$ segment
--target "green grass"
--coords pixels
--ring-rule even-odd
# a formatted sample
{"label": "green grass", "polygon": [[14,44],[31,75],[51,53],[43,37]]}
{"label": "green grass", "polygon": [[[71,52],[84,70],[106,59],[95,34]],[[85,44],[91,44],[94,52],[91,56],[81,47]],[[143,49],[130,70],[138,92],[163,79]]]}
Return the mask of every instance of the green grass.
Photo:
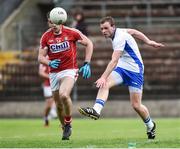
{"label": "green grass", "polygon": [[180,148],[180,119],[155,119],[157,126],[157,135],[156,139],[151,141],[146,139],[147,137],[145,133],[145,127],[140,119],[101,119],[96,121],[88,119],[73,119],[73,133],[70,141],[61,141],[61,131],[59,128],[57,120],[53,120],[48,128],[43,127],[43,121],[40,119],[0,119],[0,148],[9,148],[13,147],[20,148],[31,148],[35,147],[40,148],[54,148],[58,147],[69,148],[73,147],[74,148],[95,148],[99,147],[104,148],[110,147],[108,148],[127,148],[129,142],[136,143],[136,148]]}

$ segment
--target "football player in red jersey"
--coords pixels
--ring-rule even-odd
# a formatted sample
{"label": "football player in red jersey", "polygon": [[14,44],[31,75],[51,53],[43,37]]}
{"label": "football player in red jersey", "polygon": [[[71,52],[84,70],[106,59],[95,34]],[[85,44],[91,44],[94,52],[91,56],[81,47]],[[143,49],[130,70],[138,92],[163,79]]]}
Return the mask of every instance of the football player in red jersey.
{"label": "football player in red jersey", "polygon": [[[72,103],[70,95],[71,92],[78,75],[78,71],[76,51],[77,50],[76,46],[76,42],[77,42],[85,46],[85,58],[84,65],[79,69],[82,74],[83,78],[88,79],[91,75],[90,63],[93,51],[93,44],[90,39],[83,34],[79,31],[73,28],[70,28],[61,24],[52,24],[51,28],[46,31],[42,36],[40,42],[40,46],[39,50],[38,61],[43,64],[48,65],[50,69],[49,75],[51,88],[53,92],[53,97],[56,103],[58,116],[62,126],[63,130],[62,140],[69,140],[70,135],[72,130],[71,126],[72,116],[71,118],[72,112]],[[49,57],[49,59],[46,58],[47,54]],[[63,123],[62,121],[63,118]]]}
{"label": "football player in red jersey", "polygon": [[43,81],[43,85],[42,83],[44,97],[46,101],[45,105],[44,114],[44,121],[45,121],[44,125],[45,127],[49,126],[49,115],[52,109],[53,111],[55,107],[54,106],[54,101],[52,95],[51,86],[50,88],[49,73],[48,66],[41,64],[39,66],[39,76],[42,77]]}

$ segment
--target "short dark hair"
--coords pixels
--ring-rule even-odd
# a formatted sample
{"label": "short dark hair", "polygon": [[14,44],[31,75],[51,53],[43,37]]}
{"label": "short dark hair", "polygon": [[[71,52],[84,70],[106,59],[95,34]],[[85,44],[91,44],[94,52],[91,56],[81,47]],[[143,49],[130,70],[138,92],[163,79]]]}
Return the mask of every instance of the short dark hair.
{"label": "short dark hair", "polygon": [[115,25],[115,21],[113,17],[109,16],[105,16],[107,17],[103,17],[100,21],[100,24],[104,24],[105,22],[109,22],[111,26],[114,26]]}

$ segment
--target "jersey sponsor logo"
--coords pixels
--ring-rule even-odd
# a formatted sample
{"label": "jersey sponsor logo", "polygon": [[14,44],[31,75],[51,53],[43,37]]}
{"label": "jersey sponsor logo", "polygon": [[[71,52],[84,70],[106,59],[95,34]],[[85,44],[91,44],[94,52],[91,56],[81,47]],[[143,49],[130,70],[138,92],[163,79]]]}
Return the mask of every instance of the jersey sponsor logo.
{"label": "jersey sponsor logo", "polygon": [[68,41],[64,41],[66,42],[62,42],[57,44],[50,44],[50,49],[52,53],[56,53],[68,50],[70,49],[70,46]]}

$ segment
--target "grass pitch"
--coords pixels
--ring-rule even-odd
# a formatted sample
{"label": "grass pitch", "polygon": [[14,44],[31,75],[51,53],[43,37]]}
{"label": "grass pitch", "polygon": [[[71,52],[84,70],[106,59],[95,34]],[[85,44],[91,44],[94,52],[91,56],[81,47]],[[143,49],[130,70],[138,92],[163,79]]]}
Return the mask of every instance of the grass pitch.
{"label": "grass pitch", "polygon": [[0,119],[0,147],[3,148],[66,148],[122,148],[127,148],[129,143],[136,143],[136,148],[180,148],[180,119],[155,119],[157,126],[157,130],[156,132],[157,136],[155,140],[148,140],[145,131],[145,127],[140,119],[101,119],[96,121],[89,119],[73,119],[73,133],[70,141],[61,141],[61,129],[59,129],[59,124],[57,120],[52,120],[48,128],[43,127],[43,120],[39,119]]}

